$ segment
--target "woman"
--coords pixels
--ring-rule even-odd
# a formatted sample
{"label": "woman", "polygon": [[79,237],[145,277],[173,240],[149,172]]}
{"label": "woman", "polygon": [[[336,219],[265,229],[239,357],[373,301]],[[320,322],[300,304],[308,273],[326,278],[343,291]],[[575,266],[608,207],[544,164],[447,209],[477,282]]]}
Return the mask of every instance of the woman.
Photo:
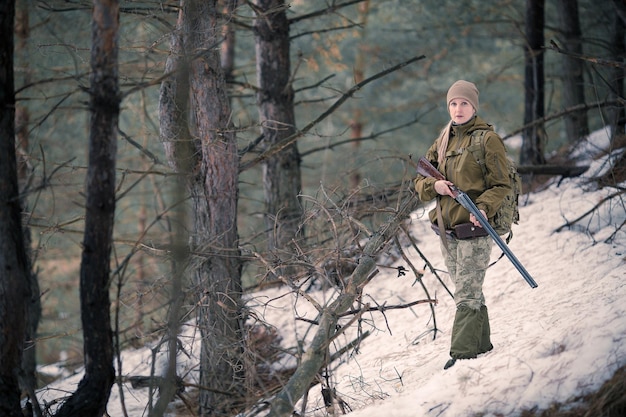
{"label": "woman", "polygon": [[473,83],[460,79],[449,88],[447,96],[447,108],[451,119],[427,152],[426,157],[445,176],[446,181],[419,175],[415,180],[415,188],[421,201],[430,201],[437,197],[437,208],[428,213],[434,228],[442,237],[441,248],[449,274],[455,286],[454,298],[457,307],[451,337],[450,358],[443,369],[453,366],[457,360],[474,358],[493,349],[490,339],[490,329],[488,313],[482,288],[486,270],[490,260],[492,241],[475,217],[454,200],[450,187],[453,185],[467,193],[485,217],[491,220],[510,190],[505,147],[501,138],[494,132],[493,127],[477,116],[479,105],[479,91]]}

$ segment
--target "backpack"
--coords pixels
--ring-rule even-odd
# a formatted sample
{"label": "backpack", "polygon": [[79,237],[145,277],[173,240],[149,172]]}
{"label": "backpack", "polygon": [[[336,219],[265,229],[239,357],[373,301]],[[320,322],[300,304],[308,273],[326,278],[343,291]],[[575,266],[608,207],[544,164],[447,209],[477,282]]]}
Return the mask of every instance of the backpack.
{"label": "backpack", "polygon": [[[512,224],[518,224],[519,218],[519,199],[522,189],[522,183],[515,163],[507,153],[507,167],[512,190],[507,194],[492,220],[494,230],[500,235],[508,234],[507,243],[512,239]],[[479,144],[482,146],[472,146],[472,152],[483,173],[483,177],[486,179],[487,175],[485,163],[485,158],[484,137],[490,130],[477,130],[471,133],[471,141],[472,145]]]}

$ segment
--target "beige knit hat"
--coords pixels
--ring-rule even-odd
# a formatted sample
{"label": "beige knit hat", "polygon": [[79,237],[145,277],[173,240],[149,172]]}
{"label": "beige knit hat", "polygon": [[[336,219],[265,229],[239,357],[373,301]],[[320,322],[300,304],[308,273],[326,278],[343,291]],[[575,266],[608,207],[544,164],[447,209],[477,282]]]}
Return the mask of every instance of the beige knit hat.
{"label": "beige knit hat", "polygon": [[479,106],[479,92],[475,84],[464,80],[457,80],[449,89],[447,95],[447,107],[449,108],[450,101],[456,98],[463,98],[467,100],[474,108],[476,112],[478,112]]}

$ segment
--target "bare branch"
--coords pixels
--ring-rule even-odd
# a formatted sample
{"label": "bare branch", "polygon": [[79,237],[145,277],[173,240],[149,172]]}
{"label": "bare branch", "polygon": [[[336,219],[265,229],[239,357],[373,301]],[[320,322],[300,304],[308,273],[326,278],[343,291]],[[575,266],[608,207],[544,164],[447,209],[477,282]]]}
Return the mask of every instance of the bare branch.
{"label": "bare branch", "polygon": [[389,305],[391,306],[384,305],[373,307],[367,306],[361,309],[355,310],[350,310],[340,314],[340,317],[347,316],[353,314],[361,313],[366,312],[384,312],[390,310],[406,309],[418,305],[423,304],[427,304],[438,305],[438,299],[431,299],[429,298],[427,299],[418,300],[403,304],[395,305]]}
{"label": "bare branch", "polygon": [[285,386],[275,397],[271,404],[271,410],[267,417],[279,417],[291,415],[295,404],[305,393],[323,365],[327,356],[328,341],[332,339],[338,330],[337,326],[338,318],[345,313],[359,296],[376,268],[375,256],[379,254],[396,233],[400,224],[414,206],[414,198],[411,194],[400,203],[398,211],[392,216],[370,237],[363,250],[362,255],[356,268],[345,284],[344,291],[337,296],[335,300],[321,310],[318,329],[309,346],[302,356],[300,364]]}
{"label": "bare branch", "polygon": [[609,60],[591,56],[578,54],[565,50],[559,47],[555,40],[550,40],[550,46],[546,49],[551,49],[557,52],[574,58],[583,60],[591,63],[600,65],[605,66],[617,68],[626,69],[626,63],[618,61],[613,60]]}
{"label": "bare branch", "polygon": [[412,58],[403,62],[378,73],[353,86],[331,105],[329,108],[299,131],[277,143],[269,149],[248,163],[244,164],[240,167],[240,172],[255,166],[270,157],[282,151],[307,133],[315,126],[337,110],[341,105],[366,85],[374,81],[400,69],[412,63],[425,58],[425,55],[421,55]]}
{"label": "bare branch", "polygon": [[366,0],[350,0],[344,3],[337,4],[333,1],[329,7],[290,19],[290,24],[292,24],[300,21],[335,13],[338,9],[351,6],[365,1]]}
{"label": "bare branch", "polygon": [[574,225],[590,214],[597,210],[605,203],[618,196],[622,195],[626,193],[626,189],[619,189],[619,190],[607,196],[602,199],[595,205],[590,209],[579,216],[573,220],[569,221],[555,229],[555,232],[561,232],[563,229],[572,227]]}
{"label": "bare branch", "polygon": [[570,113],[578,112],[582,110],[614,106],[624,106],[626,103],[624,100],[610,100],[606,101],[596,102],[587,104],[585,103],[570,107],[533,121],[521,127],[502,137],[503,141],[523,132],[525,130],[531,127],[537,126],[553,120],[558,119]]}
{"label": "bare branch", "polygon": [[356,138],[351,138],[316,148],[313,148],[301,153],[301,158],[317,152],[329,150],[342,145],[358,142],[363,142],[369,140],[374,140],[381,136],[413,125],[417,123],[427,114],[437,108],[433,106],[422,115],[416,117],[404,123],[379,132],[373,132],[369,135]]}
{"label": "bare branch", "polygon": [[453,300],[454,297],[451,291],[445,284],[439,275],[434,267],[417,246],[417,244],[404,225],[401,227],[404,233],[410,240],[412,246],[417,252],[420,256],[425,262],[428,267],[434,275],[450,296]]}

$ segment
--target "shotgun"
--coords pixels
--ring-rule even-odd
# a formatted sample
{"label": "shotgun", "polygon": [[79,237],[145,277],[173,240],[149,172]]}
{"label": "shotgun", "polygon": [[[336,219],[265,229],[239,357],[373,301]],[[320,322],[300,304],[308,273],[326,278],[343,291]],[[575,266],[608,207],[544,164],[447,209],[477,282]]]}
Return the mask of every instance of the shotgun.
{"label": "shotgun", "polygon": [[[521,263],[511,251],[506,244],[489,223],[486,217],[480,211],[467,194],[454,186],[450,187],[454,195],[454,199],[462,206],[475,216],[481,225],[509,259],[527,282],[532,288],[536,288],[538,285]],[[440,172],[425,158],[421,157],[418,162],[417,173],[425,177],[431,177],[440,180],[446,180],[445,176]]]}

